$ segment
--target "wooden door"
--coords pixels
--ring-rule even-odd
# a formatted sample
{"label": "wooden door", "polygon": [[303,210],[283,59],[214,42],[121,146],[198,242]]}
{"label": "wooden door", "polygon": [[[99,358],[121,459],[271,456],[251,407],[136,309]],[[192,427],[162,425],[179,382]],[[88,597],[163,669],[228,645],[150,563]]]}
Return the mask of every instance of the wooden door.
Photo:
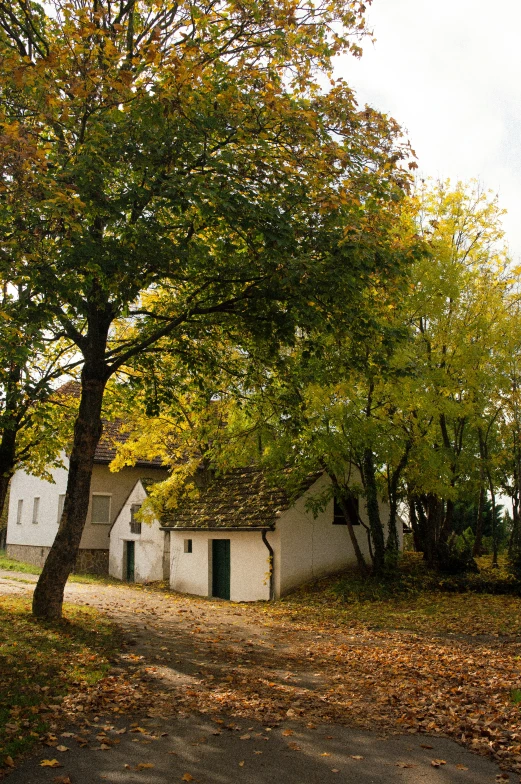
{"label": "wooden door", "polygon": [[230,600],[230,539],[214,539],[212,542],[212,596]]}
{"label": "wooden door", "polygon": [[126,578],[128,582],[134,582],[135,576],[135,541],[126,541]]}

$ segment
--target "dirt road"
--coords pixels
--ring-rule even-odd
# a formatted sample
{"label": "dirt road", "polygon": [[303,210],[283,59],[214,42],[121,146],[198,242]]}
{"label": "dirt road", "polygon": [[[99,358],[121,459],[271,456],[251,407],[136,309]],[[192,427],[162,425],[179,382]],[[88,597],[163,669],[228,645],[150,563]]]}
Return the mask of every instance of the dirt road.
{"label": "dirt road", "polygon": [[[67,707],[74,720],[59,743],[69,749],[62,753],[46,748],[7,777],[11,784],[37,784],[70,780],[74,784],[97,782],[168,784],[181,780],[225,784],[229,782],[307,784],[355,781],[360,784],[375,782],[490,784],[500,775],[509,780],[492,760],[473,754],[451,740],[410,731],[398,734],[397,711],[378,706],[373,685],[355,672],[347,679],[344,660],[337,661],[333,652],[353,647],[360,659],[380,644],[378,634],[362,637],[346,628],[336,631],[334,641],[315,627],[277,622],[263,605],[248,606],[141,590],[136,587],[72,583],[67,586],[66,601],[94,606],[111,616],[124,631],[125,642],[112,677],[99,687],[76,697]],[[35,578],[25,574],[0,572],[0,593],[30,594]],[[63,766],[59,769],[40,767],[40,760],[52,754]]]}

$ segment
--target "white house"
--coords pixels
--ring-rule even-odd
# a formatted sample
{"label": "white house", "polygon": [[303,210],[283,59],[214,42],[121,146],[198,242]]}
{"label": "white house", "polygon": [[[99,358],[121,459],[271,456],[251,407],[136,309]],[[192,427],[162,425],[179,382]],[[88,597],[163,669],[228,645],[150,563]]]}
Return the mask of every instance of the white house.
{"label": "white house", "polygon": [[134,516],[147,496],[147,487],[155,480],[143,477],[137,481],[122,507],[110,530],[109,575],[118,579],[143,583],[163,580],[168,578],[168,570],[164,566],[165,548],[165,534],[157,522],[150,525],[136,521]]}
{"label": "white house", "polygon": [[[332,498],[325,510],[316,517],[305,508],[307,499],[325,488],[330,480],[322,474],[310,479],[295,503],[291,504],[284,491],[269,484],[261,471],[255,468],[235,469],[201,490],[199,497],[164,515],[162,519],[151,524],[136,525],[134,514],[146,496],[148,482],[138,482],[130,494],[110,532],[110,556],[109,573],[116,578],[145,582],[161,579],[168,580],[172,589],[184,593],[242,601],[266,600],[279,597],[299,585],[321,576],[336,572],[356,562],[345,521]],[[360,524],[355,530],[361,550],[368,557],[367,530]],[[382,502],[381,512],[384,522],[388,519],[388,508]],[[366,514],[361,511],[362,521],[367,522]]]}
{"label": "white house", "polygon": [[[91,496],[87,519],[75,568],[79,571],[103,574],[108,574],[109,546],[109,530],[138,479],[144,475],[155,477],[156,482],[168,477],[167,470],[157,461],[140,461],[133,467],[127,467],[116,473],[110,471],[108,466],[115,456],[117,443],[124,440],[119,423],[104,423],[104,431],[97,448],[91,484]],[[56,468],[51,471],[52,483],[31,475],[22,470],[16,471],[11,480],[8,513],[7,536],[7,555],[42,567],[56,535],[65,497],[68,472],[68,458],[63,455],[64,468]]]}

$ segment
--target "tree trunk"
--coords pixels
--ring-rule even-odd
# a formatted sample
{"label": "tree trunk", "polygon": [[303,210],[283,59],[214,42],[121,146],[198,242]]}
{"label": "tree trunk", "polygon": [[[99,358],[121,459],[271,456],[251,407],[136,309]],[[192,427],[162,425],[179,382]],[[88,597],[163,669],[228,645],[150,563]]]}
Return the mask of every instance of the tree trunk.
{"label": "tree trunk", "polygon": [[424,515],[425,531],[425,544],[424,557],[430,567],[436,566],[436,552],[438,540],[438,536],[440,525],[441,504],[439,499],[433,494],[427,495],[427,516]]}
{"label": "tree trunk", "polygon": [[7,495],[10,481],[15,469],[16,457],[16,449],[17,429],[4,429],[0,443],[0,517],[2,516]]}
{"label": "tree trunk", "polygon": [[497,531],[495,490],[492,476],[489,469],[487,473],[491,497],[492,511],[492,530],[493,552],[492,566],[496,568],[498,567],[498,550]]}
{"label": "tree trunk", "polygon": [[483,476],[481,468],[480,475],[480,487],[478,503],[476,527],[475,539],[473,549],[473,557],[478,557],[481,555],[482,545],[483,525],[484,519],[483,512],[484,508],[485,492]]}
{"label": "tree trunk", "polygon": [[412,495],[408,495],[407,500],[409,511],[409,518],[412,529],[414,549],[417,552],[422,552],[423,550],[416,508],[416,503],[414,498]]}
{"label": "tree trunk", "polygon": [[373,567],[375,574],[380,574],[383,570],[385,562],[385,543],[383,527],[380,518],[376,480],[376,473],[374,465],[374,457],[371,449],[364,450],[363,465],[363,477],[366,495],[366,503],[374,551],[373,560]]}
{"label": "tree trunk", "polygon": [[22,368],[14,364],[10,371],[5,391],[4,414],[4,422],[0,444],[0,516],[2,515],[8,491],[9,483],[16,466],[16,450],[18,433],[20,426],[20,420],[16,413],[19,409],[20,390],[19,386],[22,375]]}
{"label": "tree trunk", "polygon": [[397,562],[399,548],[399,536],[397,526],[398,489],[401,475],[407,464],[408,458],[412,443],[408,443],[404,452],[394,471],[390,476],[388,467],[389,516],[388,526],[387,551],[393,554]]}
{"label": "tree trunk", "polygon": [[353,517],[358,517],[355,504],[349,502],[350,499],[346,500],[345,495],[336,476],[329,473],[335,492],[335,496],[341,508],[347,525],[350,538],[360,572],[366,577],[368,573],[368,568],[356,537],[356,534],[353,527]]}
{"label": "tree trunk", "polygon": [[68,480],[63,512],[57,535],[50,551],[35,589],[33,599],[33,614],[37,617],[49,619],[57,619],[61,617],[64,589],[70,573],[74,567],[89,506],[91,478],[95,453],[102,431],[101,413],[104,390],[107,379],[104,373],[86,363],[83,370],[80,406],[74,429],[74,439],[69,464]]}

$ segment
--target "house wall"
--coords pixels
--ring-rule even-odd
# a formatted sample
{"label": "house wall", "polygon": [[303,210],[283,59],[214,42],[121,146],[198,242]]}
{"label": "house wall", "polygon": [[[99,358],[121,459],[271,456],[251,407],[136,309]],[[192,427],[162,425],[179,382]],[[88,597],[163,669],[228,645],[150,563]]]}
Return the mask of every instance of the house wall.
{"label": "house wall", "polygon": [[157,520],[150,524],[142,523],[141,534],[135,534],[130,531],[131,508],[132,504],[141,504],[147,497],[142,484],[138,481],[125,502],[110,531],[109,568],[109,574],[118,579],[126,579],[126,550],[125,543],[129,541],[135,541],[134,581],[140,583],[163,580],[163,551],[165,534],[160,529]]}
{"label": "house wall", "polygon": [[[347,526],[341,525],[333,525],[333,499],[329,502],[327,508],[315,518],[311,512],[305,511],[306,500],[312,495],[323,490],[330,482],[329,477],[323,476],[288,510],[282,514],[277,523],[280,539],[280,552],[275,571],[276,596],[280,596],[299,585],[318,577],[333,573],[351,565],[356,565],[356,557],[351,543]],[[362,526],[356,526],[355,532],[360,548],[367,561],[370,560],[366,529]],[[389,512],[387,504],[380,503],[380,512],[385,524],[388,520]],[[361,516],[364,522],[368,523],[367,512],[362,507]]]}
{"label": "house wall", "polygon": [[[172,589],[180,592],[211,597],[212,589],[211,540],[216,539],[230,539],[230,600],[235,601],[269,600],[269,553],[262,539],[261,531],[170,531],[170,585]],[[192,553],[184,553],[184,539],[192,539]],[[268,538],[271,542],[273,535],[268,533]]]}
{"label": "house wall", "polygon": [[[9,503],[7,540],[7,553],[15,558],[42,566],[52,545],[58,529],[58,497],[66,492],[68,459],[63,456],[64,468],[55,468],[50,471],[53,482],[46,481],[20,470],[12,477]],[[140,476],[157,476],[158,480],[167,477],[167,472],[161,469],[135,468],[128,467],[117,473],[110,472],[107,465],[95,464],[91,484],[91,493],[111,494],[111,520],[109,524],[92,523],[90,502],[76,566],[77,571],[93,571],[97,573],[108,573],[109,526],[114,522],[131,490]],[[40,497],[39,519],[37,524],[32,523],[33,503],[34,497]],[[23,511],[20,525],[16,524],[18,503],[19,499],[23,499]]]}

